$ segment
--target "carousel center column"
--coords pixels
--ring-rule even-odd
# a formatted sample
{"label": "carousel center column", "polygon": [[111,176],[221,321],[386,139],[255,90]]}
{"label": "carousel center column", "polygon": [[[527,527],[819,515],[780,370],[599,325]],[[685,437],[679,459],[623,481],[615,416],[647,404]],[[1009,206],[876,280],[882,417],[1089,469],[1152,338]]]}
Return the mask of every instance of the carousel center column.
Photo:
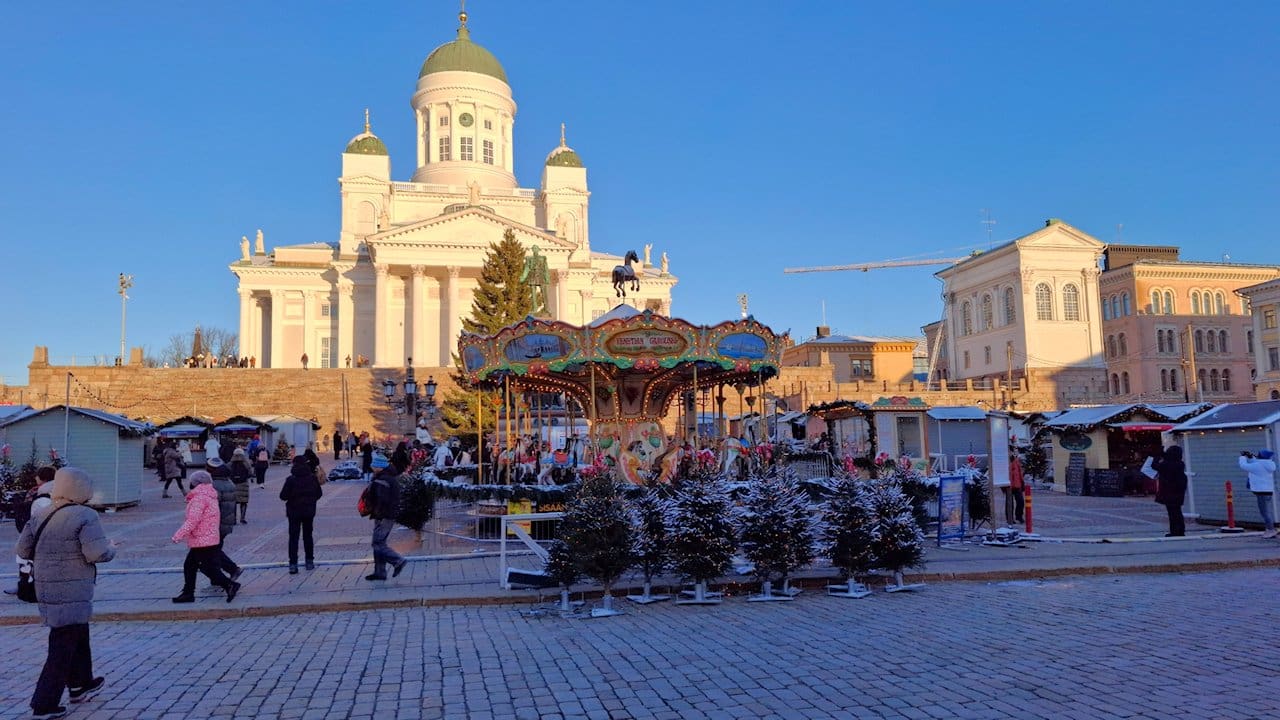
{"label": "carousel center column", "polygon": [[389,362],[387,347],[389,314],[387,293],[389,286],[388,278],[389,274],[389,267],[385,264],[376,264],[375,269],[375,287],[374,328],[375,336],[373,365],[380,368]]}
{"label": "carousel center column", "polygon": [[354,366],[354,345],[353,298],[354,288],[353,283],[347,280],[341,280],[338,285],[338,340],[335,351],[336,355],[335,364],[339,367],[345,367],[345,359],[350,356]]}
{"label": "carousel center column", "polygon": [[461,266],[447,266],[447,290],[445,294],[445,301],[442,305],[443,318],[442,327],[446,328],[446,334],[445,341],[441,345],[439,366],[448,367],[452,365],[452,355],[456,348],[456,343],[461,332],[462,322],[461,309],[459,301]]}
{"label": "carousel center column", "polygon": [[417,363],[421,364],[426,361],[426,315],[425,311],[426,301],[424,286],[426,268],[422,265],[412,265],[411,270],[411,291],[409,301],[411,310],[410,319],[412,336],[410,357],[417,359]]}
{"label": "carousel center column", "polygon": [[[270,362],[269,367],[276,368],[285,367],[283,347],[284,331],[284,311],[286,291],[277,289],[270,290],[271,303],[270,350]],[[264,366],[265,362],[259,365]]]}

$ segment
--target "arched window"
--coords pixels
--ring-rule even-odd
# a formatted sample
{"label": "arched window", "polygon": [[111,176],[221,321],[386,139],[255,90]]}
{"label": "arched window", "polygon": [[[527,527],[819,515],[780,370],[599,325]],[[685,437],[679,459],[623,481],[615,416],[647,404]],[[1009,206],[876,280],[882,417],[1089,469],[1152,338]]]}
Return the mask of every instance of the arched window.
{"label": "arched window", "polygon": [[1122,373],[1122,384],[1123,394],[1130,394],[1130,382],[1129,373],[1126,371]]}
{"label": "arched window", "polygon": [[1228,334],[1226,330],[1221,330],[1219,333],[1219,351],[1223,353],[1229,353]]}
{"label": "arched window", "polygon": [[1197,376],[1198,384],[1197,389],[1202,392],[1207,389],[1207,373],[1206,369],[1202,368],[1198,370]]}
{"label": "arched window", "polygon": [[1253,331],[1246,331],[1246,350],[1249,354],[1253,354],[1254,352]]}
{"label": "arched window", "polygon": [[1174,299],[1172,291],[1167,290],[1163,292],[1163,314],[1172,315],[1175,311]]}
{"label": "arched window", "polygon": [[1121,308],[1123,316],[1129,316],[1131,313],[1130,296],[1128,292],[1124,292],[1121,296]]}
{"label": "arched window", "polygon": [[1230,369],[1223,369],[1221,372],[1221,385],[1223,393],[1227,393],[1231,392],[1230,381]]}
{"label": "arched window", "polygon": [[1111,376],[1111,386],[1112,394],[1118,396],[1120,393],[1120,383],[1118,374],[1113,373]]}
{"label": "arched window", "polygon": [[1053,320],[1053,302],[1052,291],[1050,287],[1047,283],[1039,283],[1035,289],[1036,311],[1038,320]]}
{"label": "arched window", "polygon": [[1200,294],[1196,291],[1191,291],[1191,311],[1193,315],[1197,315],[1201,314],[1201,307]]}
{"label": "arched window", "polygon": [[1016,318],[1014,288],[1006,288],[1004,292],[1004,325],[1010,325],[1015,324]]}
{"label": "arched window", "polygon": [[1151,293],[1151,306],[1150,310],[1151,314],[1160,314],[1161,310],[1161,297],[1159,291],[1153,290]]}
{"label": "arched window", "polygon": [[993,302],[990,294],[984,294],[981,301],[981,321],[980,330],[984,331],[992,329],[994,325],[993,316]]}
{"label": "arched window", "polygon": [[1197,353],[1205,352],[1203,330],[1196,330],[1194,334],[1194,348]]}
{"label": "arched window", "polygon": [[1079,290],[1074,284],[1067,284],[1063,290],[1063,298],[1064,308],[1063,319],[1069,321],[1078,321],[1082,318],[1080,317]]}
{"label": "arched window", "polygon": [[1212,369],[1209,374],[1211,391],[1216,392],[1220,392],[1220,377],[1218,369]]}
{"label": "arched window", "polygon": [[1226,308],[1225,295],[1220,291],[1215,293],[1214,302],[1215,313],[1221,315],[1226,314]]}
{"label": "arched window", "polygon": [[1217,351],[1217,336],[1216,331],[1210,330],[1207,332],[1206,343],[1206,351],[1211,353]]}
{"label": "arched window", "polygon": [[1169,384],[1168,369],[1161,369],[1161,387],[1162,391],[1169,391]]}
{"label": "arched window", "polygon": [[1104,321],[1112,319],[1110,307],[1110,303],[1104,301],[1102,304],[1102,318]]}
{"label": "arched window", "polygon": [[1114,294],[1110,299],[1110,310],[1113,318],[1119,318],[1120,314],[1119,297]]}
{"label": "arched window", "polygon": [[967,336],[972,334],[972,311],[970,302],[966,301],[962,303],[961,320],[961,336]]}
{"label": "arched window", "polygon": [[1127,339],[1125,333],[1120,333],[1118,337],[1119,351],[1120,356],[1127,356]]}
{"label": "arched window", "polygon": [[1109,335],[1107,338],[1107,350],[1108,356],[1113,358],[1117,356],[1117,345],[1115,336]]}
{"label": "arched window", "polygon": [[1280,390],[1272,390],[1270,393],[1270,400],[1276,400],[1280,399]]}
{"label": "arched window", "polygon": [[1166,353],[1165,336],[1164,330],[1158,328],[1157,333],[1157,345],[1159,353]]}
{"label": "arched window", "polygon": [[1178,369],[1169,369],[1169,382],[1171,391],[1178,391]]}
{"label": "arched window", "polygon": [[1178,344],[1178,335],[1171,329],[1166,331],[1168,352],[1173,353],[1179,353]]}

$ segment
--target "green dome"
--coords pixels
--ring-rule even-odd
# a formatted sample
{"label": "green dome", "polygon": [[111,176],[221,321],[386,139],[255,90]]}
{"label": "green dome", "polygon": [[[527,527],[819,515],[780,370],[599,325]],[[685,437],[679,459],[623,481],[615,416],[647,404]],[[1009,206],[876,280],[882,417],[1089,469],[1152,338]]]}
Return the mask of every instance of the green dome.
{"label": "green dome", "polygon": [[569,167],[582,168],[584,165],[579,155],[573,150],[569,148],[561,146],[554,150],[547,158],[545,162],[545,166],[562,167]]}
{"label": "green dome", "polygon": [[457,37],[454,41],[443,44],[432,51],[423,64],[419,76],[420,78],[436,72],[451,71],[473,72],[488,75],[509,84],[504,69],[495,56],[483,47],[471,41],[464,14],[460,17],[462,23],[457,32]]}
{"label": "green dome", "polygon": [[359,135],[352,139],[347,146],[344,152],[350,154],[379,155],[385,156],[389,154],[383,142],[376,136],[367,132]]}

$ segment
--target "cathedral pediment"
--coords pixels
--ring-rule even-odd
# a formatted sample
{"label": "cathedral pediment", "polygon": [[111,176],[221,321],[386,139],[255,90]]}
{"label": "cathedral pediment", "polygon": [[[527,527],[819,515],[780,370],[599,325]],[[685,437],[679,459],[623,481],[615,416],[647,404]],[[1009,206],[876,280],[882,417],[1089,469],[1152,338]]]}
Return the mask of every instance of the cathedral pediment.
{"label": "cathedral pediment", "polygon": [[1043,228],[1016,240],[1018,246],[1023,248],[1032,247],[1084,248],[1099,250],[1104,248],[1105,244],[1088,234],[1064,222],[1054,220]]}
{"label": "cathedral pediment", "polygon": [[506,219],[480,207],[470,207],[463,210],[387,229],[367,237],[365,242],[372,247],[404,247],[413,246],[458,249],[487,249],[490,243],[501,241],[504,232],[510,228],[519,242],[527,247],[537,245],[544,251],[555,254],[572,252],[576,249],[575,245],[544,230]]}

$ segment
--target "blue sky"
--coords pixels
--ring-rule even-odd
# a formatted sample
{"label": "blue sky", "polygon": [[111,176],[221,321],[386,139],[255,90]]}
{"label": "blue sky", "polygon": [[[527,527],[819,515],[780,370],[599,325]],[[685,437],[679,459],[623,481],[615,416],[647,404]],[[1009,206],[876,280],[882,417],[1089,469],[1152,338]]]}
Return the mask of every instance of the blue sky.
{"label": "blue sky", "polygon": [[[1188,258],[1278,263],[1273,218],[1280,195],[1280,50],[1280,3],[1088,2],[509,2],[471,0],[471,36],[503,61],[516,96],[516,172],[523,186],[534,187],[562,120],[590,172],[593,248],[618,253],[650,243],[671,256],[677,315],[706,323],[736,316],[736,295],[745,292],[758,319],[803,338],[819,323],[824,300],[828,322],[837,332],[904,335],[939,317],[939,285],[930,268],[819,275],[782,275],[783,267],[879,260],[987,245],[982,209],[991,208],[996,243],[1031,231],[1058,216],[1105,241],[1152,243],[1180,244]],[[434,1],[408,3],[25,3],[6,11],[0,134],[8,139],[0,195],[6,293],[0,360],[3,381],[23,384],[34,344],[48,345],[55,362],[119,350],[118,272],[133,273],[127,340],[154,350],[196,323],[236,330],[239,303],[227,264],[237,258],[239,238],[263,227],[269,245],[337,240],[339,155],[370,106],[375,129],[391,150],[394,178],[405,181],[413,171],[411,95],[425,55],[455,35],[457,4]]]}

